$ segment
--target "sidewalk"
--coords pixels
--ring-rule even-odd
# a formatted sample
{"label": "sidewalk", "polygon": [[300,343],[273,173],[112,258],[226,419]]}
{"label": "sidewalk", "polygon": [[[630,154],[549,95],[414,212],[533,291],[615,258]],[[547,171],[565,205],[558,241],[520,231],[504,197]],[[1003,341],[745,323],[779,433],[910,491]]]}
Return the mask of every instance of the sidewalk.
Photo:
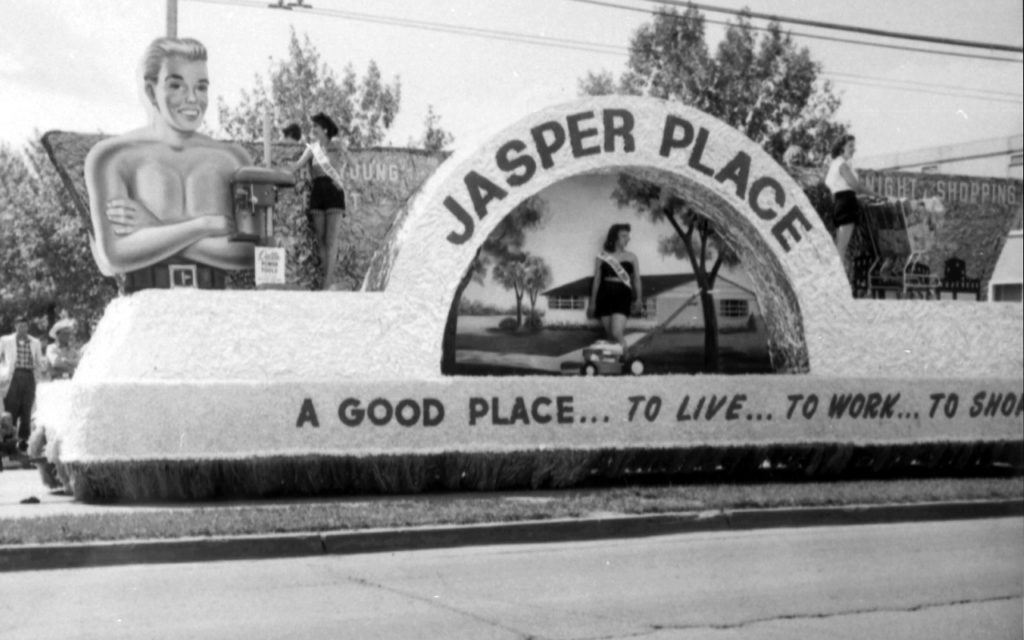
{"label": "sidewalk", "polygon": [[[329,554],[373,553],[485,545],[579,541],[717,531],[897,523],[901,522],[1016,517],[1024,516],[1024,500],[991,500],[761,509],[731,509],[643,515],[597,513],[574,519],[559,519],[462,525],[440,525],[405,528],[262,534],[105,542],[10,545],[0,545],[0,571],[24,571],[109,565],[275,558]],[[45,488],[38,470],[7,466],[0,476],[0,521],[49,516],[85,516],[97,513],[160,511],[188,511],[210,505],[186,503],[154,504],[85,504]],[[22,503],[23,499],[35,497],[39,503]]]}
{"label": "sidewalk", "polygon": [[[74,497],[56,492],[44,485],[38,469],[23,469],[19,463],[10,461],[6,456],[3,460],[3,470],[0,474],[0,520],[7,519],[64,514],[81,514],[93,512],[108,512],[119,507],[107,505],[92,505],[75,502]],[[36,498],[40,502],[23,504],[22,500]]]}

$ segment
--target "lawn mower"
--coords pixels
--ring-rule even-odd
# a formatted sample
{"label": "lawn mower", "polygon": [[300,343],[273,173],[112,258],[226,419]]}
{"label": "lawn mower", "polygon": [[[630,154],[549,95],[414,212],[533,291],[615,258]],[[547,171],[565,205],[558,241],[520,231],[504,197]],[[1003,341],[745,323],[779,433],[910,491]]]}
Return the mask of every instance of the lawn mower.
{"label": "lawn mower", "polygon": [[[582,353],[583,363],[579,370],[580,374],[585,376],[608,375],[642,375],[646,369],[646,365],[643,359],[634,355],[623,357],[623,348],[619,343],[602,339],[583,349]],[[664,321],[644,334],[630,346],[630,352],[634,354],[649,343],[666,329],[671,322],[699,297],[699,292],[690,297]]]}

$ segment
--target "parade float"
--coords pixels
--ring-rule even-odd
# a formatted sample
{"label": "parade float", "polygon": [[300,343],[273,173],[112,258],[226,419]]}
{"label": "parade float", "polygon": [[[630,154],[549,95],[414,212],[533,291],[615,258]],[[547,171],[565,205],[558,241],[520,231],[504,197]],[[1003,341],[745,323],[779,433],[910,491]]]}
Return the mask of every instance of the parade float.
{"label": "parade float", "polygon": [[[1020,304],[971,304],[950,300],[855,298],[828,231],[799,184],[756,144],[716,119],[688,106],[654,99],[616,96],[584,99],[531,113],[474,149],[463,149],[436,167],[437,156],[413,158],[374,237],[348,236],[353,255],[363,255],[357,291],[168,288],[143,290],[114,299],[101,319],[74,379],[57,391],[64,399],[44,412],[48,456],[81,500],[165,500],[370,492],[565,487],[597,480],[642,476],[742,478],[762,468],[787,469],[791,477],[833,477],[848,473],[959,472],[977,465],[1019,467],[1024,426],[1024,325]],[[630,175],[652,182],[710,219],[747,270],[761,310],[772,372],[744,375],[448,375],[442,371],[445,330],[461,280],[488,237],[519,203],[563,181],[585,175]],[[50,134],[51,153],[79,201],[85,198],[78,168],[62,160],[60,134]],[[302,273],[298,244],[281,235],[290,277]],[[294,151],[277,142],[271,155]],[[565,251],[592,251],[567,244]],[[288,228],[287,215],[274,228]]]}

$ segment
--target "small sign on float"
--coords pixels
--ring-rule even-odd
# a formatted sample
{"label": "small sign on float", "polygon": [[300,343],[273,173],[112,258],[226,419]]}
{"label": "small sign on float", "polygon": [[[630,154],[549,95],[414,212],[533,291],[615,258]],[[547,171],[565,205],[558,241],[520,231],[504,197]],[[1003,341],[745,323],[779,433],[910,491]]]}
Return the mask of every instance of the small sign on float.
{"label": "small sign on float", "polygon": [[255,247],[255,282],[257,286],[270,285],[285,285],[285,248]]}

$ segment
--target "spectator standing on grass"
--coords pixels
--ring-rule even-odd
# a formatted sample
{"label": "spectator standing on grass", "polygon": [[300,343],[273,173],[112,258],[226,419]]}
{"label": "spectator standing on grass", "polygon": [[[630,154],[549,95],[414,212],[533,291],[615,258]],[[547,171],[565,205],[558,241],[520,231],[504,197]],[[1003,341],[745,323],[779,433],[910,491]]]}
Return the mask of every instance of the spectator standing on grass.
{"label": "spectator standing on grass", "polygon": [[50,331],[50,336],[53,341],[46,349],[46,358],[48,362],[52,379],[67,379],[72,377],[81,357],[80,350],[76,342],[74,335],[76,324],[74,320],[65,318],[55,323]]}
{"label": "spectator standing on grass", "polygon": [[20,451],[25,451],[31,431],[31,420],[35,399],[37,381],[46,375],[46,362],[43,355],[40,341],[28,333],[29,324],[26,317],[20,315],[15,321],[15,333],[0,337],[0,390],[4,398],[4,410],[10,412],[17,431],[17,446]]}

